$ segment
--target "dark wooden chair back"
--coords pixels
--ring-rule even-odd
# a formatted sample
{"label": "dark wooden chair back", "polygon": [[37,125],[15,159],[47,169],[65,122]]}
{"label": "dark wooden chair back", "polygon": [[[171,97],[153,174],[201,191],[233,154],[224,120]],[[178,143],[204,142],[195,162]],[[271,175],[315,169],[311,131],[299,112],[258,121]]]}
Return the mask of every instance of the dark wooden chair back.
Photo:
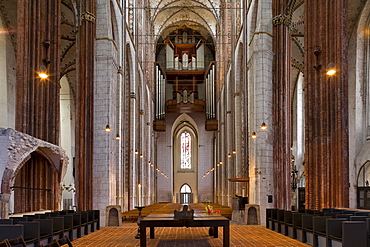
{"label": "dark wooden chair back", "polygon": [[12,239],[10,239],[8,240],[9,246],[20,246],[25,247],[27,246],[23,238],[23,236],[19,236],[19,237]]}
{"label": "dark wooden chair back", "polygon": [[4,239],[4,240],[0,242],[0,247],[11,247],[7,239]]}
{"label": "dark wooden chair back", "polygon": [[54,241],[48,244],[43,245],[39,245],[39,247],[60,247],[59,243],[55,240]]}
{"label": "dark wooden chair back", "polygon": [[64,236],[64,238],[58,240],[59,245],[62,246],[66,244],[70,247],[74,247],[73,246],[68,236]]}

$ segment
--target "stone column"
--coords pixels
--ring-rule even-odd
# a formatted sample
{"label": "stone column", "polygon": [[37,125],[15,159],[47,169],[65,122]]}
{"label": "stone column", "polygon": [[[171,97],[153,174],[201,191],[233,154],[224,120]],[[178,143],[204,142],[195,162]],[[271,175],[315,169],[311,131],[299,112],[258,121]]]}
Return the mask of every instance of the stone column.
{"label": "stone column", "polygon": [[[305,153],[306,181],[306,207],[312,209],[321,209],[327,207],[348,207],[349,186],[348,167],[348,102],[347,39],[347,1],[343,0],[334,1],[326,0],[306,1],[305,18],[305,72],[305,134],[306,140]],[[337,71],[336,75],[330,76],[326,75],[326,71],[330,62],[335,64]]]}
{"label": "stone column", "polygon": [[291,189],[290,182],[291,160],[291,130],[291,85],[290,72],[291,64],[290,60],[291,56],[291,37],[289,31],[289,24],[291,17],[286,13],[287,5],[289,1],[285,0],[273,1],[273,53],[275,54],[273,62],[273,113],[274,139],[273,159],[274,181],[274,197],[275,207],[286,210],[291,209]]}

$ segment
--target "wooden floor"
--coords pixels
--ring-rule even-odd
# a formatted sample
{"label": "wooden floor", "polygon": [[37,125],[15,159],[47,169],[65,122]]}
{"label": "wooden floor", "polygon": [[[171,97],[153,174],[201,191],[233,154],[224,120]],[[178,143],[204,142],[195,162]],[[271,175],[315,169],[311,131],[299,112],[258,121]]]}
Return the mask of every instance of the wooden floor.
{"label": "wooden floor", "polygon": [[[156,239],[147,239],[147,246],[170,247],[175,247],[192,246],[196,247],[213,246],[222,246],[222,228],[219,228],[219,238],[215,238],[208,236],[208,228],[203,227],[185,228],[170,228],[156,228]],[[282,235],[266,228],[265,226],[241,226],[231,224],[230,229],[230,246],[250,247],[255,246],[280,246],[284,247],[293,246],[311,246]],[[119,247],[128,246],[140,246],[139,240],[134,238],[137,233],[137,223],[124,223],[122,227],[104,227],[88,235],[73,241],[73,246],[79,247],[83,247],[87,246],[92,247],[104,247],[115,246]],[[149,228],[147,234],[149,237]]]}

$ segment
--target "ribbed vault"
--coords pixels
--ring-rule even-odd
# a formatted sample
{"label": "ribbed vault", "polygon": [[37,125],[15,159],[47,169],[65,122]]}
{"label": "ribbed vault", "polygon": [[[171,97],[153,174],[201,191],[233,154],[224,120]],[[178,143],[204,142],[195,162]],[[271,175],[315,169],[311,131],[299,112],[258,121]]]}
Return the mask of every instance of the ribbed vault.
{"label": "ribbed vault", "polygon": [[155,35],[161,35],[163,39],[170,33],[178,29],[190,28],[198,32],[205,37],[209,36],[210,34],[215,37],[219,21],[220,1],[216,1],[200,0],[196,1],[192,0],[180,0],[176,1],[166,0],[161,1],[150,1],[150,7],[151,17]]}

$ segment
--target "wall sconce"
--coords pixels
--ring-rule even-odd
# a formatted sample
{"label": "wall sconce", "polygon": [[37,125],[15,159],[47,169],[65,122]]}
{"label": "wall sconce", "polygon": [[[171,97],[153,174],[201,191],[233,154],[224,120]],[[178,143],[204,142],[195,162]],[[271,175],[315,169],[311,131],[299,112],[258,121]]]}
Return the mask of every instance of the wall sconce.
{"label": "wall sconce", "polygon": [[143,154],[139,154],[141,155],[138,157],[143,158]]}
{"label": "wall sconce", "polygon": [[41,79],[46,79],[48,78],[47,69],[45,65],[41,65],[43,66],[40,66],[40,70],[38,74]]}
{"label": "wall sconce", "polygon": [[107,132],[110,132],[111,130],[109,125],[107,124],[105,128],[106,133]]}
{"label": "wall sconce", "polygon": [[257,136],[256,133],[257,132],[253,132],[251,136],[254,140]]}
{"label": "wall sconce", "polygon": [[232,153],[234,155],[237,153],[236,150],[233,150]]}
{"label": "wall sconce", "polygon": [[231,158],[231,154],[229,153],[227,157],[230,158]]}
{"label": "wall sconce", "polygon": [[135,150],[134,153],[136,155],[140,154],[139,153],[138,150]]}
{"label": "wall sconce", "polygon": [[335,64],[332,62],[330,62],[327,67],[327,71],[326,74],[330,76],[334,75],[336,73]]}
{"label": "wall sconce", "polygon": [[260,127],[261,127],[261,130],[266,130],[267,129],[267,125],[263,122]]}
{"label": "wall sconce", "polygon": [[121,138],[119,134],[116,135],[116,140],[120,140]]}

